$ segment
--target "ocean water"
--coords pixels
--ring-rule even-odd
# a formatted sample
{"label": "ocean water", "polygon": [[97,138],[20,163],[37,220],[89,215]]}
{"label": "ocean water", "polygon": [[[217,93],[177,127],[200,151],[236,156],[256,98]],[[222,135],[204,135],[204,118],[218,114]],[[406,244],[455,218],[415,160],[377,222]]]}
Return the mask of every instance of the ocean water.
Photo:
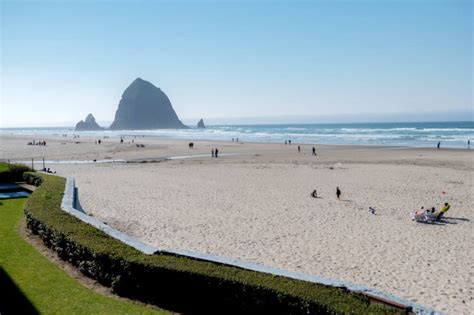
{"label": "ocean water", "polygon": [[56,135],[67,134],[71,136],[75,134],[101,137],[108,136],[112,138],[124,136],[156,136],[173,139],[202,140],[214,140],[229,141],[233,138],[239,138],[239,141],[248,142],[271,142],[282,143],[286,140],[290,140],[294,143],[313,144],[339,144],[362,145],[408,146],[421,147],[435,147],[439,141],[442,147],[459,148],[466,148],[468,140],[474,141],[474,121],[464,122],[446,122],[418,123],[414,122],[406,123],[354,123],[332,124],[294,124],[262,125],[223,125],[209,126],[205,129],[169,130],[143,130],[79,132],[75,132],[72,127],[40,128],[0,128],[0,134],[12,134],[31,135],[32,139],[39,138],[43,135]]}

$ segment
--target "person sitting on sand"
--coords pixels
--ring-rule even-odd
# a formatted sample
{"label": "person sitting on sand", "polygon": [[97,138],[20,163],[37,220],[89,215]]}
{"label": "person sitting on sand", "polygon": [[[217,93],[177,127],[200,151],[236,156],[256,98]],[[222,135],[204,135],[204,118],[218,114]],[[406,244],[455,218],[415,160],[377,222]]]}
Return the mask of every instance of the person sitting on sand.
{"label": "person sitting on sand", "polygon": [[437,216],[437,220],[440,220],[444,215],[450,208],[450,207],[449,203],[446,202],[442,208],[440,210]]}
{"label": "person sitting on sand", "polygon": [[315,189],[311,194],[312,197],[314,198],[318,198],[317,194],[317,190]]}
{"label": "person sitting on sand", "polygon": [[435,207],[430,208],[432,209],[427,209],[425,213],[425,219],[428,221],[435,221],[437,218],[437,214],[434,212],[436,212]]}
{"label": "person sitting on sand", "polygon": [[417,210],[413,213],[412,214],[412,220],[417,221],[424,221],[426,213],[426,212],[423,206],[418,210]]}
{"label": "person sitting on sand", "polygon": [[416,215],[420,214],[424,214],[427,213],[428,210],[425,210],[423,205],[420,209],[415,211],[414,214]]}

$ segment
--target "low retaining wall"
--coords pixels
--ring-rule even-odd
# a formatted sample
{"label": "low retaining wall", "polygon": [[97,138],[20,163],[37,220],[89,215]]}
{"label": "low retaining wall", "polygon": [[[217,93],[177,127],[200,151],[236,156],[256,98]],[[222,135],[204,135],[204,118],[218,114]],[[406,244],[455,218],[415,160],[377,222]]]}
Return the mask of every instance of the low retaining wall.
{"label": "low retaining wall", "polygon": [[80,205],[77,193],[77,189],[73,178],[68,177],[66,183],[63,200],[62,199],[61,209],[84,222],[97,228],[114,238],[119,240],[124,243],[147,255],[156,254],[168,254],[200,260],[244,269],[303,281],[339,288],[344,288],[356,293],[363,293],[371,299],[389,305],[402,305],[409,309],[414,313],[424,315],[442,315],[443,313],[434,310],[390,294],[384,292],[348,282],[324,278],[308,274],[291,272],[254,263],[250,263],[236,259],[211,255],[209,254],[190,251],[178,250],[166,250],[148,245],[134,238],[107,225],[96,218],[87,215]]}
{"label": "low retaining wall", "polygon": [[74,183],[74,179],[68,176],[66,183],[63,200],[62,199],[61,207],[64,211],[74,216],[82,221],[95,227],[107,234],[140,251],[146,254],[154,254],[157,250],[157,249],[142,242],[130,236],[107,225],[98,219],[87,215],[82,207],[78,208],[79,202],[77,196],[77,190]]}

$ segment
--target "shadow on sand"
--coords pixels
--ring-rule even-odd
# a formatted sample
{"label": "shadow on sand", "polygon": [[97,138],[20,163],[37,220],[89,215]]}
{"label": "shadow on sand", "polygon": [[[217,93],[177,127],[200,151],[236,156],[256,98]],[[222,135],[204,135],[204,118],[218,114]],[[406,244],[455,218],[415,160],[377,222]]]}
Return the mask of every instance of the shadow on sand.
{"label": "shadow on sand", "polygon": [[431,225],[445,225],[449,224],[453,225],[458,224],[457,220],[458,221],[470,222],[470,220],[466,218],[445,217],[444,217],[442,217],[442,218],[436,221],[419,221],[416,223],[421,223]]}
{"label": "shadow on sand", "polygon": [[2,292],[2,295],[0,299],[0,314],[4,315],[9,314],[40,314],[22,292],[16,285],[5,271],[0,266],[0,292]]}
{"label": "shadow on sand", "polygon": [[450,217],[445,217],[442,219],[447,220],[461,221],[470,222],[470,220],[466,218],[462,218]]}

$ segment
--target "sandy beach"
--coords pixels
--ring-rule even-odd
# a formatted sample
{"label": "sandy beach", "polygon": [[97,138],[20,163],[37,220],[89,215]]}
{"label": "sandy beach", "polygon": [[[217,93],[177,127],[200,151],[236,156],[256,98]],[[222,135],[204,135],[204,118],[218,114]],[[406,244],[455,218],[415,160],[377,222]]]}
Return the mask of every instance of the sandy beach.
{"label": "sandy beach", "polygon": [[[84,136],[76,139],[53,136],[42,137],[1,135],[1,159],[20,160],[35,159],[35,168],[42,168],[40,160],[127,160],[134,163],[46,164],[60,175],[75,177],[82,205],[87,212],[148,243],[166,249],[179,249],[197,251],[226,256],[288,270],[348,281],[382,290],[450,314],[471,314],[474,308],[473,199],[474,150],[393,147],[327,146],[316,145],[317,156],[311,156],[311,145],[301,145],[301,153],[297,151],[298,144],[290,145],[265,143],[194,141],[194,149],[188,149],[188,141],[143,137],[126,137],[122,145],[117,138],[103,139],[101,145],[95,144],[95,138]],[[447,200],[452,206],[441,224],[425,224],[413,222],[409,214],[422,206],[439,208]],[[31,146],[26,143],[34,139],[47,141],[47,146]],[[161,160],[166,157],[199,155],[191,159]],[[222,155],[218,158],[211,158],[211,149],[217,147]],[[335,197],[336,186],[342,190],[341,201]],[[313,198],[309,195],[315,188],[320,198]],[[369,206],[376,209],[375,215],[368,212]]]}

